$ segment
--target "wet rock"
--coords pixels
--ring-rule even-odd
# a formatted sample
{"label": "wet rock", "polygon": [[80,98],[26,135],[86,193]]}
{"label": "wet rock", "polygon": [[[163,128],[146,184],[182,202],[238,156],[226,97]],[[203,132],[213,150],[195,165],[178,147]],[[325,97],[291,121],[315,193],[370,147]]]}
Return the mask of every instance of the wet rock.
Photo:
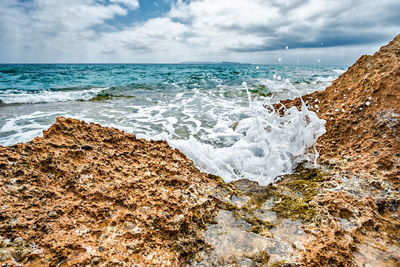
{"label": "wet rock", "polygon": [[[400,35],[397,35],[388,45],[384,46],[373,55],[363,56],[327,88],[323,91],[320,91],[303,96],[304,101],[312,102],[318,98],[320,102],[320,107],[319,117],[326,120],[326,134],[320,137],[317,143],[317,148],[320,154],[320,161],[342,153],[355,157],[360,156],[356,162],[350,164],[352,169],[360,171],[371,170],[378,167],[386,172],[388,177],[392,177],[398,170],[393,168],[397,163],[393,157],[400,149],[400,143],[398,139],[400,135],[400,122],[397,114],[400,114],[400,82],[400,60],[396,52],[400,44]],[[334,113],[334,106],[352,106],[365,108],[361,111],[355,112],[352,117],[347,113]],[[288,108],[294,105],[301,107],[300,99],[281,101]],[[346,98],[339,97],[346,93]],[[357,125],[358,130],[354,129],[354,125]],[[336,104],[332,107],[330,103]],[[365,81],[364,77],[369,77]],[[373,158],[368,156],[372,154]],[[346,142],[338,142],[341,140]]]}
{"label": "wet rock", "polygon": [[316,205],[310,202],[316,195],[319,187],[325,179],[320,170],[306,169],[303,164],[296,169],[295,174],[282,177],[272,186],[261,186],[252,181],[244,179],[232,182],[230,185],[233,190],[229,199],[230,203],[221,203],[219,212],[213,224],[209,225],[205,235],[205,240],[212,248],[195,255],[190,262],[189,266],[202,266],[212,263],[216,263],[216,265],[229,266],[236,264],[243,266],[280,266],[294,264],[299,264],[305,243],[312,239],[311,235],[302,229],[316,214]]}

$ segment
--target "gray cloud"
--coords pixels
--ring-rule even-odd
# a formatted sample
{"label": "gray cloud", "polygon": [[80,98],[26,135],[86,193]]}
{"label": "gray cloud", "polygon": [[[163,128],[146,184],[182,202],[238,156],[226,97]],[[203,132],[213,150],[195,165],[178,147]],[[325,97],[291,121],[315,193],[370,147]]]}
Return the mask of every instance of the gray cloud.
{"label": "gray cloud", "polygon": [[[171,1],[171,11],[158,18],[154,18],[139,24],[130,24],[121,29],[114,28],[108,21],[119,16],[126,16],[129,9],[136,9],[140,6],[137,0],[114,0],[110,1],[82,0],[35,0],[22,2],[17,0],[2,0],[0,4],[0,62],[163,62],[229,60],[255,61],[261,63],[273,63],[278,53],[292,56],[283,62],[290,63],[297,62],[300,57],[303,63],[311,63],[320,58],[326,63],[336,63],[335,58],[327,54],[340,48],[344,59],[347,50],[349,59],[353,60],[356,54],[374,49],[400,32],[400,2],[396,0],[369,1],[327,0],[289,0],[285,1],[245,0],[217,0]],[[285,46],[290,48],[290,52],[285,51]]]}

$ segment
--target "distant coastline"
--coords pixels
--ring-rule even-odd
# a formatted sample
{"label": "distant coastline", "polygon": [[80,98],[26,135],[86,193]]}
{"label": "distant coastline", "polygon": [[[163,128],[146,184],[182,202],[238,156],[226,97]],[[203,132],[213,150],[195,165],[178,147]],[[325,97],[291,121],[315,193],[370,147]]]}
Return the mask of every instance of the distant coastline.
{"label": "distant coastline", "polygon": [[224,61],[220,62],[210,62],[204,61],[206,62],[201,61],[197,62],[198,61],[185,61],[183,62],[177,63],[175,64],[180,64],[197,65],[254,65],[251,63],[249,63],[233,62]]}

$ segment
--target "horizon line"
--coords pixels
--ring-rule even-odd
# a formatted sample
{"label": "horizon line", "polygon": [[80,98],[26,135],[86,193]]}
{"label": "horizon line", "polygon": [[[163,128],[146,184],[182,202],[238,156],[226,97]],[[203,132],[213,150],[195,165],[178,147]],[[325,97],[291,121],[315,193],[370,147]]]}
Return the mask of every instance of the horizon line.
{"label": "horizon line", "polygon": [[164,63],[133,63],[135,62],[127,63],[113,63],[109,62],[103,63],[88,62],[82,63],[75,62],[71,63],[61,62],[16,62],[0,63],[0,65],[256,65],[270,65],[293,66],[335,66],[348,67],[347,63],[343,65],[337,64],[324,64],[320,63],[316,64],[298,64],[270,63],[251,63],[245,62],[247,63],[237,62],[228,62],[222,61],[224,62],[186,62]]}

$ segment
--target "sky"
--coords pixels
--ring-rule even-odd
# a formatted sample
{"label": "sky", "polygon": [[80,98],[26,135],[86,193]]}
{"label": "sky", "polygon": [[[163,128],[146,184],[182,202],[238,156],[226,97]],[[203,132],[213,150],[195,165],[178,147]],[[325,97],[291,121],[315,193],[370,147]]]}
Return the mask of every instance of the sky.
{"label": "sky", "polygon": [[22,0],[0,0],[0,63],[161,63],[233,61],[260,64],[297,64],[350,65],[361,55],[373,53],[400,33],[400,0],[394,0],[196,0]]}

